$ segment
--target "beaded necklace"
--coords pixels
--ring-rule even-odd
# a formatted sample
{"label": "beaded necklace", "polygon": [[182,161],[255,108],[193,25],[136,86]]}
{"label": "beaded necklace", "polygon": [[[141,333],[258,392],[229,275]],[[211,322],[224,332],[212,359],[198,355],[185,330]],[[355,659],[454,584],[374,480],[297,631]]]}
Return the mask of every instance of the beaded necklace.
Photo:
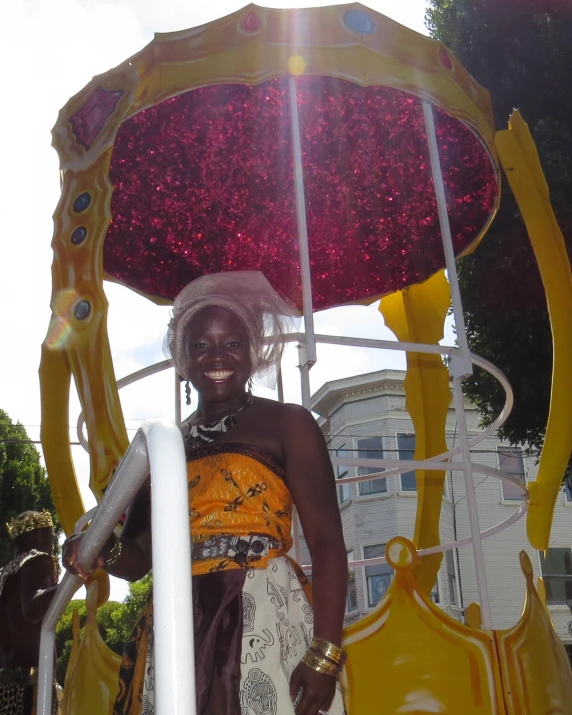
{"label": "beaded necklace", "polygon": [[233,413],[224,417],[217,421],[211,423],[200,425],[188,425],[187,421],[183,422],[184,427],[183,436],[187,457],[200,448],[215,441],[220,435],[229,431],[235,426],[237,414],[252,404],[252,396],[248,394],[244,403],[240,408]]}

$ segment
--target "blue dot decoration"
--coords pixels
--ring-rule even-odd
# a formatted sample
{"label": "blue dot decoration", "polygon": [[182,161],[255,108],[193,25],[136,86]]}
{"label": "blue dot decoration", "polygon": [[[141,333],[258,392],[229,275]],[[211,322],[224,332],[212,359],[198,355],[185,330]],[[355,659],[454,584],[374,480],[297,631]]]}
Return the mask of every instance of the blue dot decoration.
{"label": "blue dot decoration", "polygon": [[76,305],[74,309],[74,315],[77,320],[82,321],[86,319],[89,315],[91,311],[91,304],[86,300],[80,300]]}
{"label": "blue dot decoration", "polygon": [[368,35],[373,33],[375,29],[375,23],[371,17],[364,12],[359,10],[350,10],[345,13],[343,18],[345,26],[349,29],[361,35]]}
{"label": "blue dot decoration", "polygon": [[72,232],[71,237],[71,243],[74,245],[80,245],[84,241],[87,236],[87,230],[85,226],[79,226]]}
{"label": "blue dot decoration", "polygon": [[79,213],[87,209],[91,202],[91,195],[87,192],[83,192],[74,200],[73,205],[73,209],[75,213]]}

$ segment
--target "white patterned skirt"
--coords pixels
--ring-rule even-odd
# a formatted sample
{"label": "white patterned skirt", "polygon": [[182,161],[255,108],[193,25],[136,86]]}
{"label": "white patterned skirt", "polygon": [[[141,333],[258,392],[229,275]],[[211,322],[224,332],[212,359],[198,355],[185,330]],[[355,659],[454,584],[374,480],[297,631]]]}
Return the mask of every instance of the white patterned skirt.
{"label": "white patterned skirt", "polygon": [[[294,569],[287,558],[281,557],[269,560],[267,569],[248,571],[243,590],[243,626],[240,694],[242,711],[240,715],[294,715],[294,707],[290,699],[290,677],[313,639],[314,615]],[[343,715],[344,709],[341,692],[338,686],[334,700],[329,710],[330,715]]]}
{"label": "white patterned skirt", "polygon": [[[240,668],[236,676],[240,702],[235,704],[213,703],[198,708],[198,714],[218,715],[217,709],[223,712],[236,712],[242,715],[296,715],[290,696],[290,677],[313,639],[314,615],[295,570],[288,558],[280,557],[269,560],[267,569],[250,569],[241,583],[241,590],[242,632],[241,641],[235,647],[240,659]],[[154,715],[155,691],[152,633],[146,645],[146,662],[144,682],[137,698],[139,710],[130,708],[120,711],[145,715]],[[333,702],[328,711],[330,715],[345,715],[341,691],[338,684]],[[225,636],[219,636],[215,630],[215,635],[210,634],[205,640],[216,638],[220,641]],[[202,679],[197,668],[198,691]],[[198,702],[206,701],[197,692]],[[195,623],[195,638],[198,631]]]}

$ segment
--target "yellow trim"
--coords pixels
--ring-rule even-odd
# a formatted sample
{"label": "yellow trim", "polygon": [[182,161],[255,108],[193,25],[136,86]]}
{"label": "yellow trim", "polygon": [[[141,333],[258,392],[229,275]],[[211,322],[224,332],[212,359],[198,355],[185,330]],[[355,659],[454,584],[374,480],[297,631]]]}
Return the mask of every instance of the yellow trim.
{"label": "yellow trim", "polygon": [[[415,460],[425,460],[447,451],[445,436],[446,422],[450,401],[449,379],[448,372],[439,355],[408,352],[407,357],[407,371],[404,383],[406,398],[406,408],[412,420],[416,437]],[[443,270],[425,282],[395,293],[382,299],[379,308],[385,319],[386,324],[401,342],[415,342],[425,344],[438,344],[443,337],[443,326],[450,303],[450,289]],[[414,544],[421,549],[440,544],[439,524],[446,471],[416,470],[417,507],[414,537]],[[443,554],[434,554],[422,558],[416,569],[415,577],[424,595],[429,596],[437,577]]]}
{"label": "yellow trim", "polygon": [[[53,143],[59,155],[62,174],[62,196],[55,213],[52,318],[50,329],[65,334],[57,348],[63,353],[57,360],[48,358],[57,341],[51,332],[44,344],[41,374],[43,413],[43,445],[60,516],[68,533],[82,508],[69,449],[69,438],[61,423],[61,399],[51,400],[52,386],[57,383],[67,396],[70,375],[74,375],[90,438],[91,475],[90,486],[99,499],[128,444],[109,348],[106,327],[107,303],[103,290],[103,246],[110,220],[111,186],[108,173],[113,142],[123,120],[167,98],[201,86],[232,82],[254,84],[293,72],[339,77],[364,86],[377,85],[392,87],[429,100],[472,129],[489,152],[498,175],[493,143],[493,121],[489,93],[475,82],[441,43],[416,33],[357,3],[347,5],[291,11],[250,6],[217,21],[181,32],[157,35],[152,43],[111,71],[96,77],[63,107],[53,131]],[[71,120],[98,88],[124,92],[104,126],[87,150],[76,141]],[[348,29],[342,22],[346,11],[364,11],[376,24],[372,34],[363,37]],[[71,210],[75,197],[87,190],[93,198],[90,207],[78,215]],[[90,300],[91,313],[83,322],[75,319],[72,310],[80,299]],[[249,33],[241,25],[249,13],[256,13],[261,21],[260,31]],[[79,245],[71,245],[70,235],[79,224],[87,228],[89,238]],[[167,302],[148,296],[158,304]]]}
{"label": "yellow trim", "polygon": [[545,290],[553,340],[553,368],[550,410],[536,481],[529,483],[530,502],[527,519],[527,532],[530,543],[540,551],[548,549],[553,515],[564,474],[572,449],[572,274],[564,240],[551,207],[548,189],[531,135],[520,113],[516,111],[510,116],[509,129],[497,133],[495,140],[500,160],[524,220],[537,261]]}

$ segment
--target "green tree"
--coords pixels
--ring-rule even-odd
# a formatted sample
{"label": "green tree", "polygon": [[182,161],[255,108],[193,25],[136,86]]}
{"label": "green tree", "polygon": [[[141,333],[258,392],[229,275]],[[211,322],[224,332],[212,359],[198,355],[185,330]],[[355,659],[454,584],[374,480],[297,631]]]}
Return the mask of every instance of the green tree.
{"label": "green tree", "polygon": [[61,529],[58,522],[45,469],[41,465],[39,452],[31,442],[25,428],[19,423],[14,423],[5,411],[0,410],[0,565],[5,563],[11,558],[10,543],[6,526],[7,522],[24,511],[46,509],[52,513],[56,527],[56,533],[60,533]]}
{"label": "green tree", "polygon": [[[110,601],[99,609],[97,613],[98,626],[103,639],[107,646],[117,653],[122,654],[124,645],[127,641],[148,598],[152,587],[152,573],[137,582],[130,584],[128,594],[122,603]],[[87,617],[86,604],[81,600],[73,600],[67,606],[56,628],[56,647],[58,655],[56,667],[56,676],[59,683],[64,683],[73,640],[72,621],[74,610],[78,610],[80,617],[80,628],[84,626]]]}
{"label": "green tree", "polygon": [[[551,192],[551,198],[570,256],[572,252],[572,98],[569,90],[569,68],[572,61],[572,3],[562,0],[429,0],[426,22],[431,34],[444,42],[477,81],[491,92],[497,128],[504,129],[513,107],[519,108],[534,137]],[[538,450],[542,445],[548,413],[552,362],[551,338],[544,292],[537,266],[520,214],[505,180],[502,189],[500,210],[489,232],[473,255],[459,262],[459,276],[470,344],[473,351],[489,359],[507,375],[515,392],[515,409],[500,434],[514,444],[528,443]],[[467,395],[482,411],[485,423],[490,424],[504,404],[504,393],[494,378],[477,371],[465,386]]]}

